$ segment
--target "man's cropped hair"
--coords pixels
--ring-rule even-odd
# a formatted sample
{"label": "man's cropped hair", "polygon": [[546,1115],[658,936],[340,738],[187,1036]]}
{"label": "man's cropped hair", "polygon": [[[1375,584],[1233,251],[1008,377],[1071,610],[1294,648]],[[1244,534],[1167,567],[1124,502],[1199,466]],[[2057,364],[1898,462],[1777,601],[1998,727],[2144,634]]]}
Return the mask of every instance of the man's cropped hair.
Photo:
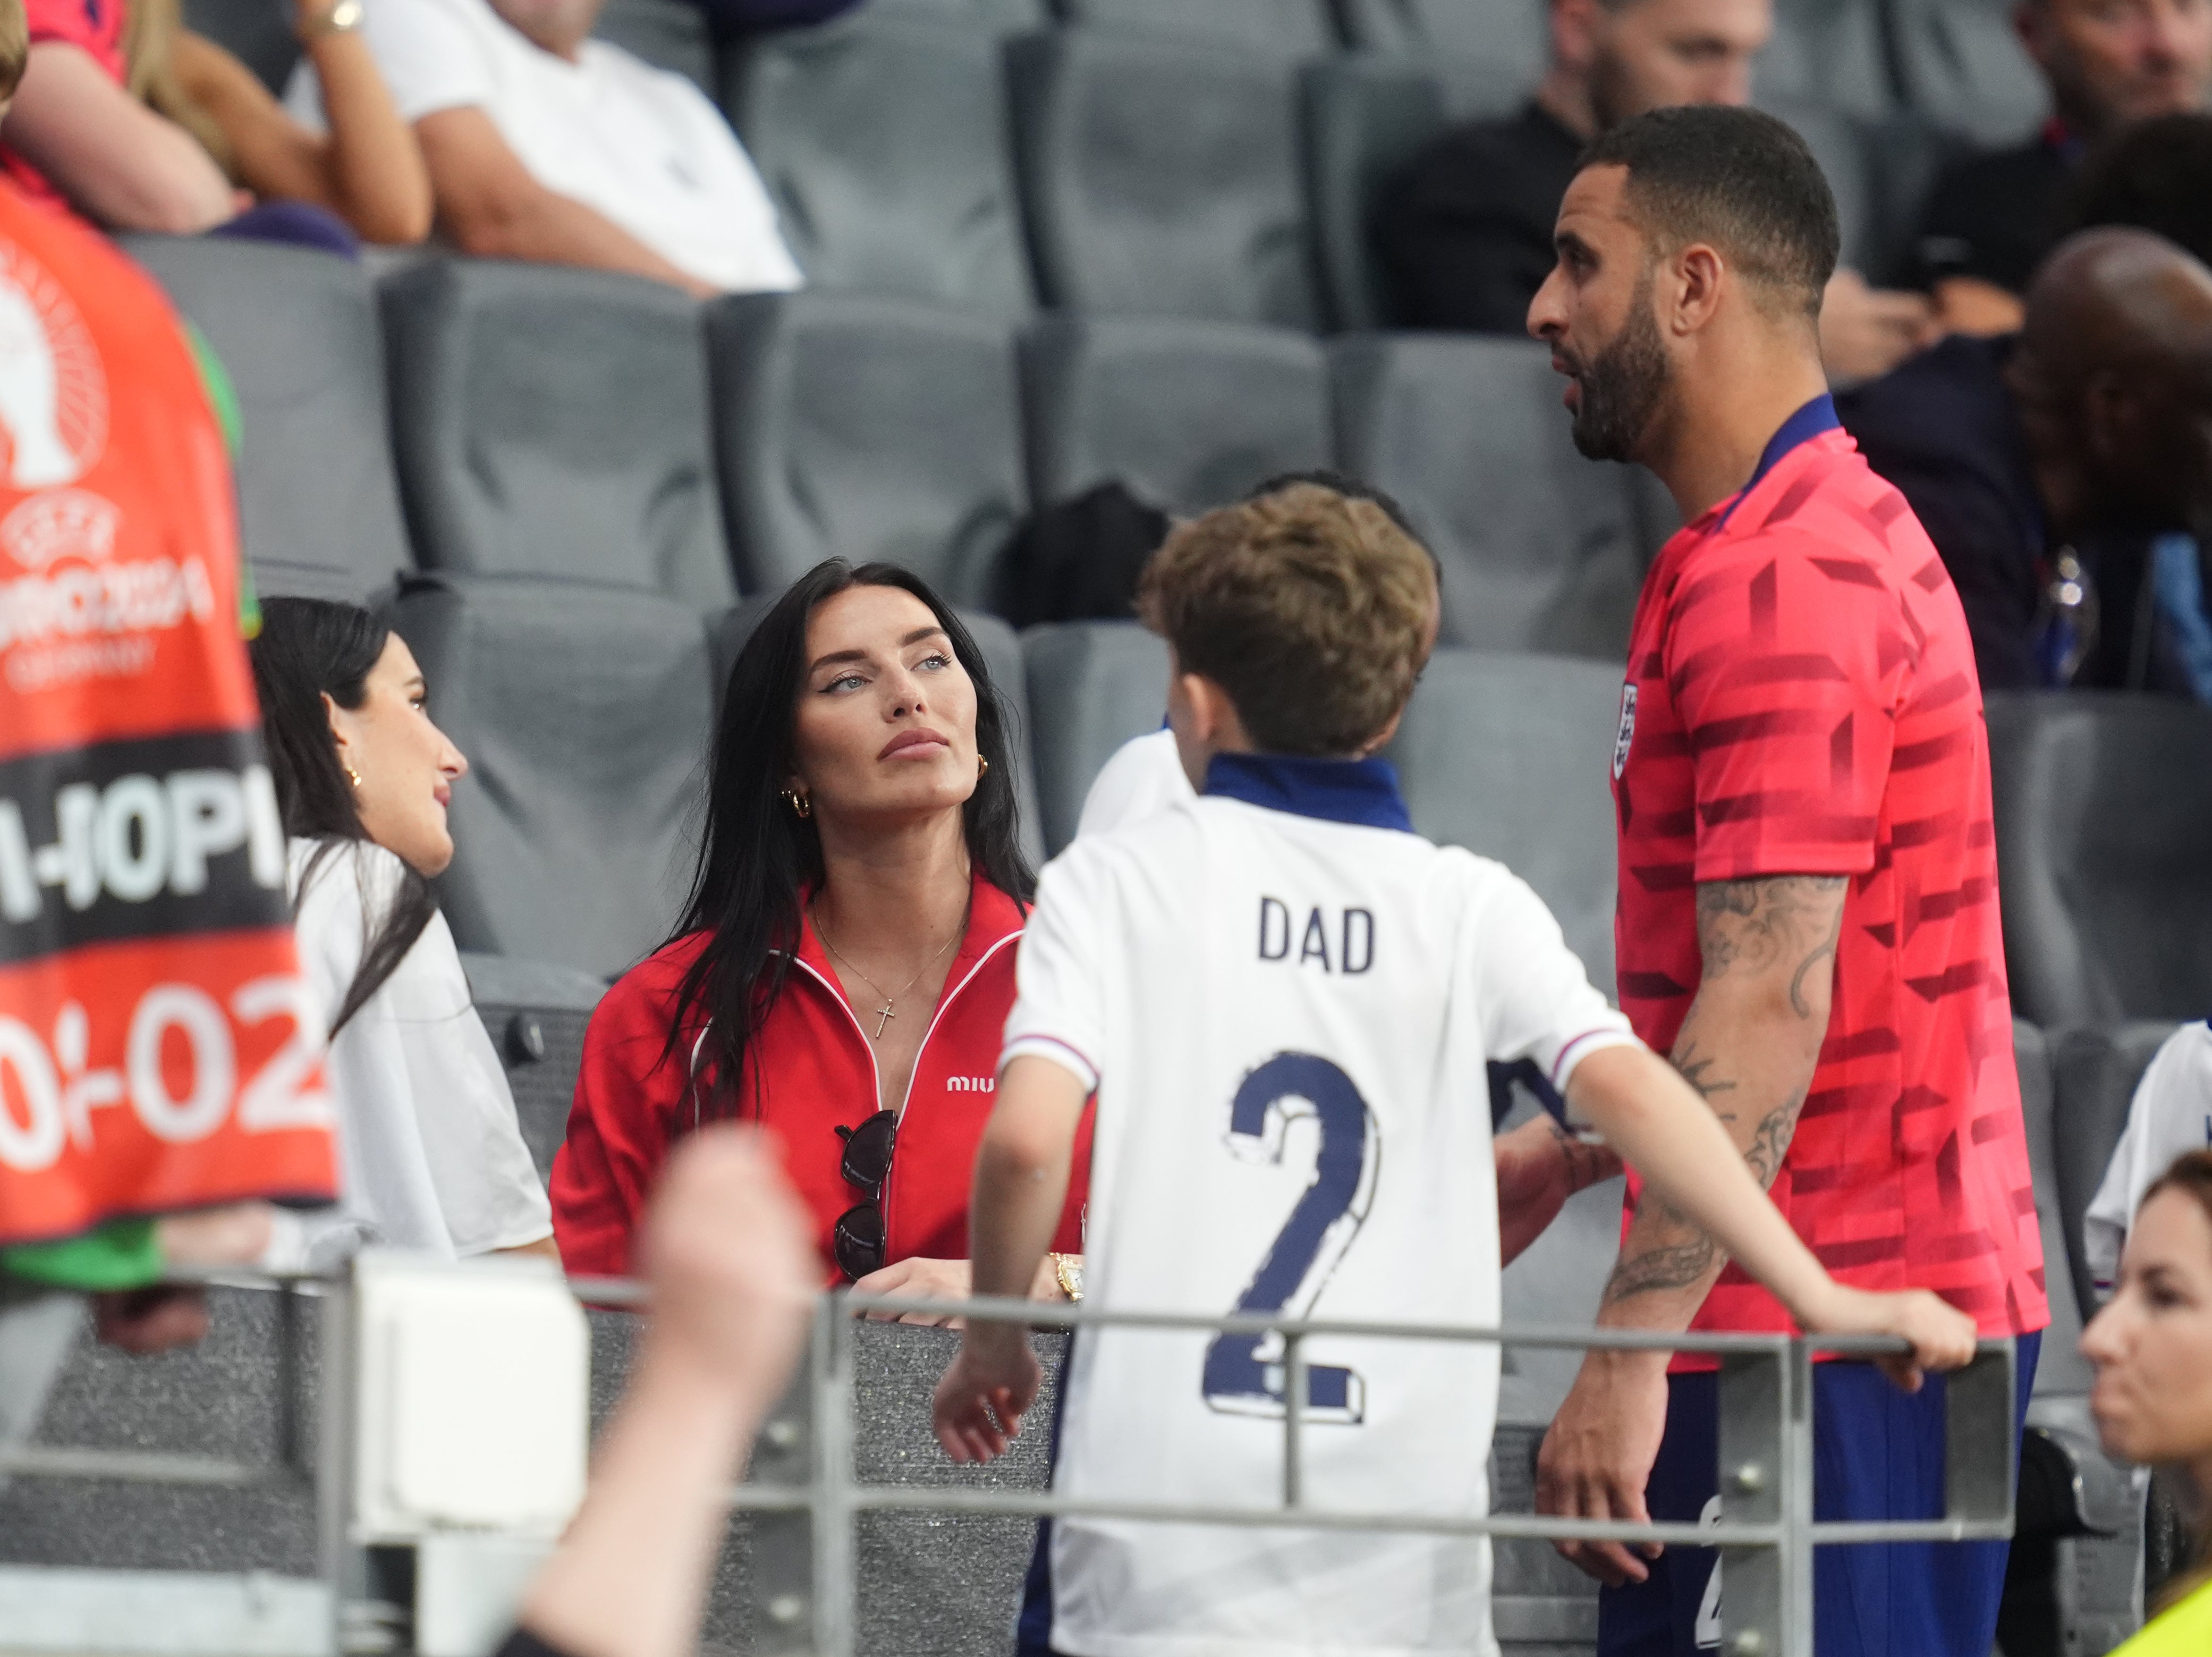
{"label": "man's cropped hair", "polygon": [[1139,614],[1173,647],[1179,670],[1206,676],[1227,693],[1254,744],[1264,751],[1316,757],[1348,756],[1364,749],[1402,709],[1421,667],[1435,597],[1433,569],[1426,552],[1376,503],[1311,484],[1299,484],[1215,511],[1177,528],[1146,566],[1139,593]]}
{"label": "man's cropped hair", "polygon": [[1713,247],[1745,279],[1817,320],[1825,289],[1839,261],[1840,234],[1833,194],[1803,138],[1784,123],[1754,109],[1694,105],[1656,110],[1626,121],[1593,140],[1580,156],[1579,169],[1615,165],[1627,169],[1625,193],[1628,210],[1655,244],[1670,248],[1701,242]]}

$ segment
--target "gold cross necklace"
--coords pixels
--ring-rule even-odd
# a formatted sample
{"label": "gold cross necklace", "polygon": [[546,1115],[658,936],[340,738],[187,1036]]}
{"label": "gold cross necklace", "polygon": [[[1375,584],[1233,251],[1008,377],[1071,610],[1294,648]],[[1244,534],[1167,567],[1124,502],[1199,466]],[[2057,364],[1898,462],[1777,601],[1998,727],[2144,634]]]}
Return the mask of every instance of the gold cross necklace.
{"label": "gold cross necklace", "polygon": [[[811,906],[809,913],[816,931],[835,959],[866,984],[874,993],[884,997],[881,1007],[872,1009],[878,1020],[871,1039],[881,1041],[888,1021],[896,1016],[893,1010],[896,996],[886,994],[872,979],[837,949],[821,924],[818,915]],[[964,911],[963,919],[944,944],[939,946],[896,995],[905,996],[966,931],[969,917]]]}

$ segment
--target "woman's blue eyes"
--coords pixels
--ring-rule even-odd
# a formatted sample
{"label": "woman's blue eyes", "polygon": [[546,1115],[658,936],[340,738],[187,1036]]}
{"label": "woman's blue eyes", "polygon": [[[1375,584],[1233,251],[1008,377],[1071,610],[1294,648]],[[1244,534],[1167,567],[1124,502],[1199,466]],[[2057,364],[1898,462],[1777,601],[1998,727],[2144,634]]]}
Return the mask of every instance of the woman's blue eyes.
{"label": "woman's blue eyes", "polygon": [[[823,689],[825,692],[842,690],[848,687],[866,685],[866,679],[863,673],[855,671],[841,675],[824,685]],[[953,665],[951,657],[945,652],[933,652],[915,664],[916,670],[941,671]]]}

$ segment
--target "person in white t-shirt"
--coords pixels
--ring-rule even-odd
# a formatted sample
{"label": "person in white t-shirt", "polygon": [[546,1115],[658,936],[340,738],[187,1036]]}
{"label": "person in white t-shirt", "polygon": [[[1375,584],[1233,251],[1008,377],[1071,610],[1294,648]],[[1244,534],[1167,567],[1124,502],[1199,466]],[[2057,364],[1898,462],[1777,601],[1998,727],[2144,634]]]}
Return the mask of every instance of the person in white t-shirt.
{"label": "person in white t-shirt", "polygon": [[[1425,651],[1434,584],[1428,560],[1376,504],[1301,484],[1179,528],[1146,570],[1139,607],[1170,645],[1170,722],[1196,797],[1121,831],[1079,838],[1046,869],[1024,941],[993,1116],[977,1159],[969,1234],[977,1293],[1019,1294],[1048,1245],[1085,1099],[1097,1100],[1086,1261],[1086,1295],[1109,1308],[1218,1315],[1240,1310],[1342,1320],[1495,1325],[1500,1312],[1499,1233],[1485,1070],[1492,1060],[1533,1060],[1565,1099],[1814,1331],[1903,1334],[1915,1346],[1897,1372],[1964,1363],[1975,1346],[1972,1322],[1929,1295],[1872,1295],[1833,1283],[1766,1199],[1710,1109],[1592,988],[1540,899],[1501,865],[1416,836],[1380,747],[1401,716]],[[1019,1649],[1093,1657],[1492,1651],[1487,1545],[1467,1538],[1073,1520],[1052,1524],[1024,1611]],[[1273,1338],[1115,1326],[1083,1329],[1066,1370],[1054,1489],[1088,1500],[1275,1509],[1281,1498],[1285,1362]],[[1481,1514],[1499,1353],[1478,1344],[1316,1336],[1307,1340],[1304,1499],[1318,1510]],[[1000,1454],[1034,1399],[1041,1375],[1019,1327],[972,1318],[934,1401],[936,1435],[956,1462]]]}
{"label": "person in white t-shirt", "polygon": [[[368,0],[360,26],[404,118],[412,124],[430,175],[439,228],[464,253],[591,267],[659,278],[696,295],[797,289],[804,280],[781,235],[773,205],[754,167],[724,118],[691,82],[590,36],[605,0]],[[294,114],[313,126],[321,123],[320,92],[311,68],[302,64],[287,94]]]}
{"label": "person in white t-shirt", "polygon": [[2116,1282],[2126,1239],[2147,1191],[2185,1153],[2212,1148],[2212,1021],[2200,1020],[2182,1026],[2160,1046],[2132,1095],[2125,1127],[2083,1221],[2086,1258],[2100,1295],[2109,1295]]}
{"label": "person in white t-shirt", "polygon": [[321,1002],[331,1038],[325,1066],[340,1119],[341,1203],[306,1217],[301,1235],[279,1242],[280,1263],[326,1270],[370,1243],[422,1251],[452,1258],[510,1250],[556,1257],[549,1201],[523,1140],[505,1074],[475,1008],[451,932],[426,883],[453,859],[445,806],[467,762],[429,719],[423,678],[405,643],[367,612],[349,604],[280,597],[266,600],[251,655],[278,806],[290,839],[289,878],[302,970]]}

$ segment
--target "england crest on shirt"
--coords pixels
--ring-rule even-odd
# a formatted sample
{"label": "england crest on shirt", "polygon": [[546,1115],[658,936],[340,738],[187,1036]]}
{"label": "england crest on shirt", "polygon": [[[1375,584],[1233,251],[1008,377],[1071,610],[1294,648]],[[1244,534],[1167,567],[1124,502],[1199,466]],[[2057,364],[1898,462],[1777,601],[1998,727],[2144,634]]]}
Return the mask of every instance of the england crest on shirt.
{"label": "england crest on shirt", "polygon": [[1622,776],[1632,742],[1635,727],[1638,699],[1638,686],[1632,681],[1624,684],[1621,698],[1620,720],[1612,765],[1612,775],[1617,782]]}

